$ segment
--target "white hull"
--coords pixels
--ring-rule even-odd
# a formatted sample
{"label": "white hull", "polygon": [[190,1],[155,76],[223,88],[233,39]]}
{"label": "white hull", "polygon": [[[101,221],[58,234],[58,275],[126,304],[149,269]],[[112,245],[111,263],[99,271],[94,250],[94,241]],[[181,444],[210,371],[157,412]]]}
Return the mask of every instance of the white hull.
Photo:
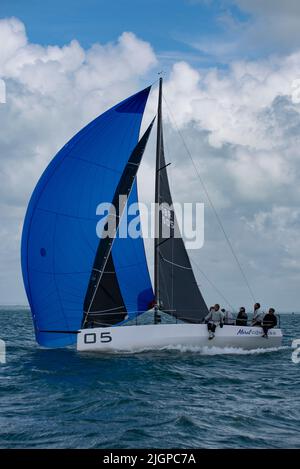
{"label": "white hull", "polygon": [[208,340],[208,332],[206,324],[160,324],[155,325],[120,326],[101,328],[85,329],[80,331],[77,337],[77,351],[106,352],[123,352],[151,350],[181,346],[186,347],[200,347],[241,348],[246,350],[264,348],[275,348],[281,346],[282,340],[282,333],[280,329],[273,329],[269,330],[269,338],[262,338],[262,328],[258,327],[224,326],[223,328],[217,327],[215,336],[212,340]]}

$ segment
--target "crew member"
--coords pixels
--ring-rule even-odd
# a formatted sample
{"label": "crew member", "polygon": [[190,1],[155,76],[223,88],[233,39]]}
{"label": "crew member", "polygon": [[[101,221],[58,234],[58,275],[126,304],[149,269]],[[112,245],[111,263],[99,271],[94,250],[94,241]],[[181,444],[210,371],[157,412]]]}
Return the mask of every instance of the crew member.
{"label": "crew member", "polygon": [[210,308],[209,312],[205,318],[205,321],[207,324],[209,335],[209,340],[213,339],[215,335],[215,331],[217,326],[223,327],[224,317],[223,319],[223,314],[220,309],[220,305],[219,304],[215,304],[215,306]]}
{"label": "crew member", "polygon": [[224,308],[220,310],[223,314],[224,320],[224,325],[234,325],[235,323],[235,321],[232,312],[228,310],[225,310]]}
{"label": "crew member", "polygon": [[247,326],[248,317],[244,307],[240,307],[239,313],[238,313],[236,321],[236,325],[239,326]]}
{"label": "crew member", "polygon": [[263,336],[261,337],[268,338],[268,330],[277,326],[277,318],[275,315],[275,310],[274,308],[270,308],[267,314],[264,316],[262,325],[263,329]]}
{"label": "crew member", "polygon": [[255,303],[254,308],[253,317],[251,325],[254,326],[262,326],[263,314],[260,309],[260,305],[259,303]]}

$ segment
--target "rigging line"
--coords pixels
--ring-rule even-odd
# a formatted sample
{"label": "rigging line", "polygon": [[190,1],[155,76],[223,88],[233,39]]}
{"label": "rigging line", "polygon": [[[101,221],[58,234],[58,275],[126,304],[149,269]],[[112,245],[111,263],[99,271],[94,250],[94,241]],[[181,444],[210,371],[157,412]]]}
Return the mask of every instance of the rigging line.
{"label": "rigging line", "polygon": [[[164,284],[167,284],[166,280],[166,276],[163,270],[161,268],[160,272],[161,278],[162,276],[162,282],[160,283],[164,282]],[[169,293],[167,288],[165,288],[165,292],[167,297],[168,304],[173,307],[173,303],[170,300]],[[160,252],[159,253],[159,257],[162,258],[162,256]],[[160,306],[159,304],[159,309],[161,309]]]}
{"label": "rigging line", "polygon": [[157,248],[163,244],[167,241],[171,240],[172,239],[174,238],[165,238],[165,239],[156,245],[156,249]]}
{"label": "rigging line", "polygon": [[[118,315],[123,314],[127,316],[130,314],[139,313],[144,313],[151,310],[138,310],[124,311],[124,309],[121,311],[118,312],[112,311],[119,308],[113,308],[112,310],[98,311],[94,311],[90,314],[92,315],[99,316],[103,315],[108,316]],[[120,306],[119,309],[121,309],[124,307]]]}
{"label": "rigging line", "polygon": [[[98,314],[108,314],[106,313],[113,314],[120,314],[120,312],[128,314],[124,310],[125,309],[123,305],[120,305],[120,306],[104,310],[89,311],[91,315]],[[122,311],[120,311],[116,313],[111,313],[111,311],[115,311],[120,309],[122,309]]]}
{"label": "rigging line", "polygon": [[218,288],[207,276],[205,273],[194,260],[194,259],[191,258],[192,263],[194,264],[199,271],[207,281],[215,290],[223,299],[231,309],[234,313],[235,309],[225,296]]}
{"label": "rigging line", "polygon": [[161,167],[157,170],[157,173],[164,169],[170,165],[171,165],[171,162],[168,163]]}
{"label": "rigging line", "polygon": [[187,153],[190,158],[196,173],[199,179],[203,189],[216,218],[219,225],[222,231],[226,241],[235,260],[247,287],[251,297],[254,302],[256,301],[255,297],[246,275],[239,260],[231,242],[225,230],[224,226],[218,213],[209,195],[208,191],[199,171],[194,161],[191,153],[186,143],[182,133],[179,129],[175,119],[169,106],[164,96],[163,97],[165,102],[168,109],[169,115],[182,141]]}
{"label": "rigging line", "polygon": [[192,270],[192,268],[191,267],[187,267],[173,262],[165,258],[161,255],[161,257],[163,260],[164,261],[172,265],[173,266],[174,266],[187,270]]}

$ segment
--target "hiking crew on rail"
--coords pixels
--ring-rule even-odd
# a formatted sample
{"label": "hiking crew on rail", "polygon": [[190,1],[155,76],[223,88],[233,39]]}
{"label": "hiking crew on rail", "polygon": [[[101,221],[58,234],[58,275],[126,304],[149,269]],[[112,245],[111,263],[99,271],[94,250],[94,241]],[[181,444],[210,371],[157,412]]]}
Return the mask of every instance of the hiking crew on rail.
{"label": "hiking crew on rail", "polygon": [[209,311],[204,320],[207,325],[209,336],[209,340],[212,340],[215,336],[215,332],[218,325],[221,329],[224,324],[227,325],[246,326],[250,327],[262,327],[263,330],[262,337],[268,338],[268,330],[277,326],[277,319],[274,308],[269,308],[268,313],[264,314],[261,310],[261,307],[259,303],[254,303],[253,316],[250,326],[248,326],[248,316],[245,307],[240,307],[235,321],[232,312],[224,309],[220,309],[220,305],[216,304],[210,307]]}

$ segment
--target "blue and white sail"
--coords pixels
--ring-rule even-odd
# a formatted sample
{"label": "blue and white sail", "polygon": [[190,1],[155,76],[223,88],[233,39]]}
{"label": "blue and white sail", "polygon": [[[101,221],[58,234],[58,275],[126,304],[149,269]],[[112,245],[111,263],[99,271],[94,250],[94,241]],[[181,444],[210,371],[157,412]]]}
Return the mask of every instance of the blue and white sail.
{"label": "blue and white sail", "polygon": [[[70,140],[56,155],[43,174],[34,191],[29,204],[24,224],[22,239],[22,268],[25,287],[32,313],[37,341],[41,345],[52,347],[65,346],[76,342],[76,336],[72,333],[81,327],[84,303],[99,243],[96,231],[97,220],[96,208],[100,202],[112,202],[118,183],[130,156],[138,141],[141,122],[150,88],[146,88],[107,111],[89,124]],[[142,239],[116,239],[113,246],[112,256],[120,291],[127,311],[132,312],[146,310],[153,297],[153,293]],[[137,202],[137,190],[135,182],[130,195],[129,203]],[[63,331],[63,333],[44,331]]]}

